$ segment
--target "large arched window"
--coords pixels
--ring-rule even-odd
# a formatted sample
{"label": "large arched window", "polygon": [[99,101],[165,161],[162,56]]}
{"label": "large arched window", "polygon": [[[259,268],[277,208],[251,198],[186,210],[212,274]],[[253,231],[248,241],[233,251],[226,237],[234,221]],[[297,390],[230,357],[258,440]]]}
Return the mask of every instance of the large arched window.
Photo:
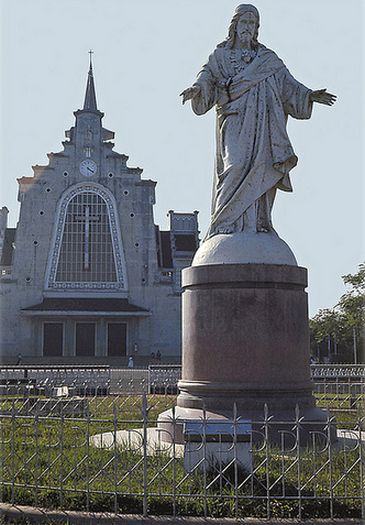
{"label": "large arched window", "polygon": [[125,289],[125,267],[120,235],[113,198],[109,191],[97,185],[90,184],[78,186],[71,190],[63,197],[60,207],[47,288],[72,289]]}

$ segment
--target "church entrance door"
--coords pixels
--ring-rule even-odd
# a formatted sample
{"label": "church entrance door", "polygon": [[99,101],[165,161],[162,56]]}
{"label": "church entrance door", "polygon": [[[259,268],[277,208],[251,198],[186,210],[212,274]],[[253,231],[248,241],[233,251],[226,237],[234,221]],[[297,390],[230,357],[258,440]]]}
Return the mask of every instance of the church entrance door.
{"label": "church entrance door", "polygon": [[43,356],[54,357],[62,356],[63,352],[63,323],[57,323],[47,322],[43,324]]}
{"label": "church entrance door", "polygon": [[76,356],[95,356],[95,323],[76,323]]}
{"label": "church entrance door", "polygon": [[108,323],[108,356],[126,356],[127,338],[127,323]]}

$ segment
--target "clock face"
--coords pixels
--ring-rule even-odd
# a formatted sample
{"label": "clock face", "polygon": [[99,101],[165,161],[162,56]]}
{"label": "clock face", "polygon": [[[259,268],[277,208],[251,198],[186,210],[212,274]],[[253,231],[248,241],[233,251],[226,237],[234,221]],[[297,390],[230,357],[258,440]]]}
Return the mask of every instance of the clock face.
{"label": "clock face", "polygon": [[93,160],[89,159],[84,159],[80,164],[79,170],[82,175],[85,176],[89,177],[95,175],[97,171],[97,166],[95,162]]}

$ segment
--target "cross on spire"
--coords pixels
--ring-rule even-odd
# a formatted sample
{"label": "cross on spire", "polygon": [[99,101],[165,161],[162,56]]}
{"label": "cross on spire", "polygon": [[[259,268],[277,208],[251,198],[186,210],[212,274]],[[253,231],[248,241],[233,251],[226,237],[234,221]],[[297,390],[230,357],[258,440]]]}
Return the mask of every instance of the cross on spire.
{"label": "cross on spire", "polygon": [[88,53],[89,53],[89,66],[91,70],[92,68],[92,56],[94,52],[92,52],[94,51],[90,49]]}

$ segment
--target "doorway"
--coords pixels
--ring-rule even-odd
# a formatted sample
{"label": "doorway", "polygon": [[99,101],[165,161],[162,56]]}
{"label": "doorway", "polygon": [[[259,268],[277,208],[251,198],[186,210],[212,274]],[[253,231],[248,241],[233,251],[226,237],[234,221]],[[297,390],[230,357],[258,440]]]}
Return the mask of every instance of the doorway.
{"label": "doorway", "polygon": [[45,322],[43,325],[43,356],[48,357],[58,357],[63,355],[63,323],[59,323]]}
{"label": "doorway", "polygon": [[125,356],[127,347],[127,323],[108,323],[107,332],[107,338],[108,356],[112,356],[116,357]]}
{"label": "doorway", "polygon": [[95,323],[76,323],[76,356],[95,356]]}

